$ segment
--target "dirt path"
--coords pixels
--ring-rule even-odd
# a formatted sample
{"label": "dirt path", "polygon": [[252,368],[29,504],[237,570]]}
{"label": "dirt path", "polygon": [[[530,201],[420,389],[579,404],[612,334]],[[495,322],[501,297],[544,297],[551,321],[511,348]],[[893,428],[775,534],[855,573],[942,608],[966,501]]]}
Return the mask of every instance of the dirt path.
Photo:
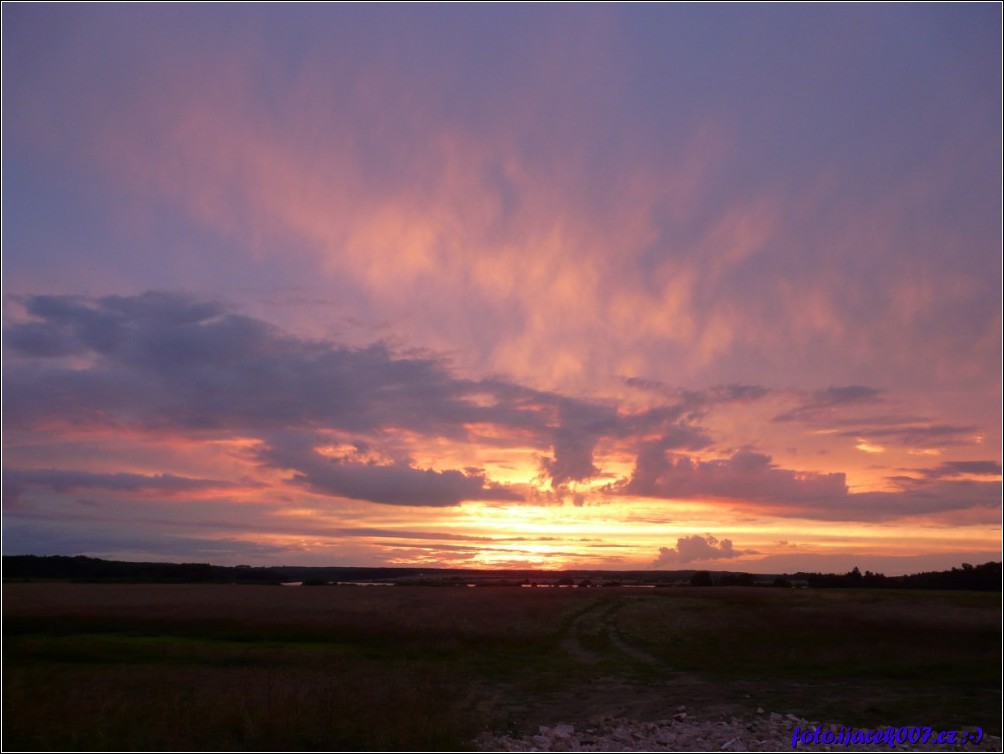
{"label": "dirt path", "polygon": [[574,661],[586,664],[596,664],[605,659],[604,655],[587,646],[608,643],[618,654],[635,662],[643,665],[662,668],[668,670],[659,660],[643,650],[629,643],[624,637],[617,623],[617,615],[626,603],[619,601],[603,601],[595,604],[574,618],[558,644]]}
{"label": "dirt path", "polygon": [[612,645],[620,652],[641,664],[659,668],[666,671],[671,670],[665,664],[647,652],[629,643],[624,637],[617,622],[617,614],[625,603],[617,603],[616,609],[609,612],[605,617],[603,625],[607,630]]}
{"label": "dirt path", "polygon": [[588,649],[583,645],[582,638],[587,633],[588,627],[593,625],[598,613],[610,607],[604,603],[597,603],[573,619],[559,642],[559,646],[575,661],[584,664],[597,664],[604,658],[598,653]]}

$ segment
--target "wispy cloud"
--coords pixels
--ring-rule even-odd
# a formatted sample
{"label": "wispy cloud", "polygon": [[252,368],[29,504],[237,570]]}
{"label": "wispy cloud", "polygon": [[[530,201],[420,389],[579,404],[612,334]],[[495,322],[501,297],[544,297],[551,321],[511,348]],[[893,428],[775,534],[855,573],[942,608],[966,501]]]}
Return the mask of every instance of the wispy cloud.
{"label": "wispy cloud", "polygon": [[1002,473],[1002,466],[999,462],[982,460],[984,461],[955,461],[945,462],[934,468],[917,470],[925,476],[938,478],[961,476],[994,477],[1000,477]]}
{"label": "wispy cloud", "polygon": [[800,402],[796,407],[776,416],[774,421],[819,421],[821,417],[829,417],[835,409],[879,402],[882,391],[877,389],[863,386],[845,386],[843,387],[829,387],[823,390],[815,391]]}
{"label": "wispy cloud", "polygon": [[57,492],[78,492],[86,490],[100,490],[122,493],[152,493],[163,496],[184,495],[207,491],[223,491],[237,487],[234,483],[216,480],[185,477],[169,473],[150,475],[120,472],[112,473],[97,473],[73,470],[55,469],[8,469],[4,469],[4,487],[15,489],[34,487],[47,488]]}

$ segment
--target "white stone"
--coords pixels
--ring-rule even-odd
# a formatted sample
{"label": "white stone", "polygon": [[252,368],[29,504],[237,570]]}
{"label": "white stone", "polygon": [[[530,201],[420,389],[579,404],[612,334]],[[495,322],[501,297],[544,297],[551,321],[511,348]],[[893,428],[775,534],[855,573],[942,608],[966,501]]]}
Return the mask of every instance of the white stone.
{"label": "white stone", "polygon": [[552,729],[552,733],[559,738],[566,738],[570,736],[574,733],[575,729],[573,725],[561,723],[557,725]]}

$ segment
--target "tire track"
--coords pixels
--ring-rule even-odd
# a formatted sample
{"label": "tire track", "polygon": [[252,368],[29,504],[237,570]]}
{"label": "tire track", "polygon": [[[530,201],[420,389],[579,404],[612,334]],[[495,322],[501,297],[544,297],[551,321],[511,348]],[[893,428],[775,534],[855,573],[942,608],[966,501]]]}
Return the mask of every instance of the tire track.
{"label": "tire track", "polygon": [[596,613],[606,606],[600,602],[581,613],[572,620],[558,644],[574,661],[584,664],[598,664],[603,658],[600,654],[585,647],[582,642],[581,638],[584,633],[586,624],[592,622]]}
{"label": "tire track", "polygon": [[633,645],[625,639],[617,623],[617,614],[625,606],[626,602],[619,600],[600,602],[588,608],[573,619],[558,644],[572,659],[583,664],[597,664],[610,657],[586,647],[583,639],[587,636],[605,636],[614,651],[641,665],[660,667],[663,663],[647,652]]}

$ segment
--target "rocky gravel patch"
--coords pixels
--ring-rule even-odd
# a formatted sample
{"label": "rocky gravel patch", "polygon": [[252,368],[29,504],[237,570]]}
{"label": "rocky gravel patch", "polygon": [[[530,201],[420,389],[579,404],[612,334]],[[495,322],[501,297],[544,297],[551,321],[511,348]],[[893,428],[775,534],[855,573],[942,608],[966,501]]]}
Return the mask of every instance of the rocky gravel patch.
{"label": "rocky gravel patch", "polygon": [[[538,734],[521,737],[485,734],[477,740],[479,751],[706,751],[887,751],[1002,751],[1002,739],[983,733],[980,741],[974,743],[974,730],[959,731],[954,742],[937,743],[937,732],[933,732],[927,743],[910,743],[910,729],[906,729],[903,742],[897,741],[898,728],[881,727],[864,729],[804,720],[792,714],[767,713],[759,708],[756,718],[709,721],[692,718],[684,705],[680,706],[671,719],[649,722],[613,717],[601,718],[586,726],[577,727],[567,723],[539,727]],[[865,743],[861,737],[882,731],[881,741]],[[793,738],[807,733],[810,739],[793,747]],[[834,741],[826,744],[826,732],[833,733]],[[814,740],[818,729],[820,741]],[[969,738],[963,742],[962,736],[968,734]],[[891,732],[894,742],[887,740]]]}

